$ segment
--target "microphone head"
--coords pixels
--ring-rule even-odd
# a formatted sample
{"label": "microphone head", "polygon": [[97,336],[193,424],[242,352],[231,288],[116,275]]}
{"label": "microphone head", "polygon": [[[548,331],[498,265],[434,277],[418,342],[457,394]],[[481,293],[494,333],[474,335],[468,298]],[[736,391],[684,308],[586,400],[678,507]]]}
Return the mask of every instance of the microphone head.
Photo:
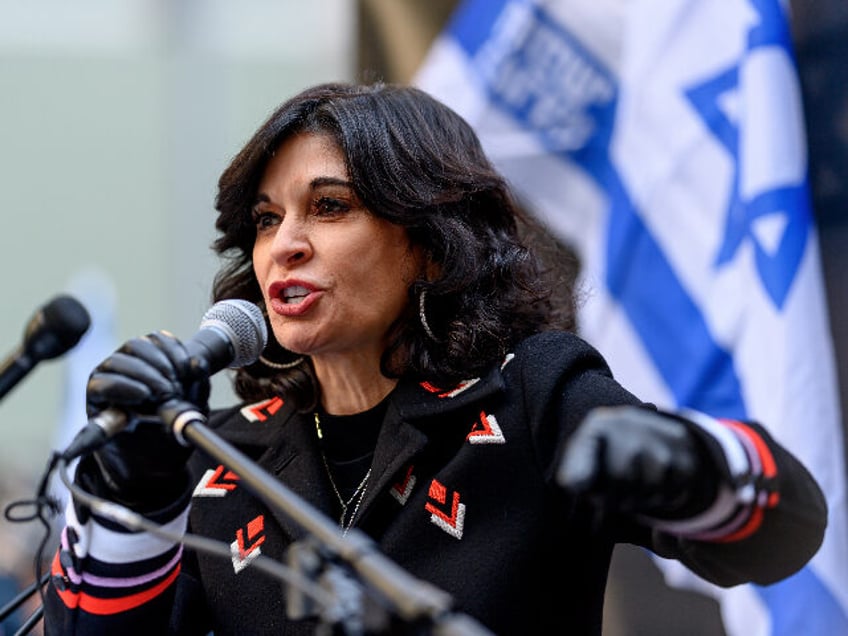
{"label": "microphone head", "polygon": [[233,368],[247,366],[254,363],[259,357],[267,344],[268,336],[267,328],[262,312],[256,304],[242,299],[227,299],[215,303],[204,315],[201,321],[200,328],[216,328],[226,333],[234,352],[234,356],[228,367]]}
{"label": "microphone head", "polygon": [[26,352],[35,361],[45,360],[57,357],[65,353],[77,344],[91,324],[89,313],[79,301],[69,295],[59,295],[37,311],[28,324],[25,330],[23,347]]}

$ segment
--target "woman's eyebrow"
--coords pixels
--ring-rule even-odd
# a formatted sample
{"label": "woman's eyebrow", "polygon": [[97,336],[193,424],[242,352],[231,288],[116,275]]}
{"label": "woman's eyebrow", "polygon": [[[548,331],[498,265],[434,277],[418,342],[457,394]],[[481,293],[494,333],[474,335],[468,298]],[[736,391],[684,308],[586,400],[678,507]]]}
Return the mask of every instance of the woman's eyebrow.
{"label": "woman's eyebrow", "polygon": [[[351,182],[345,179],[331,176],[322,176],[314,178],[310,182],[310,188],[313,190],[323,186],[340,186],[353,189],[353,186]],[[271,201],[270,197],[265,192],[258,192],[255,197],[252,206],[255,206],[260,203],[270,203]]]}
{"label": "woman's eyebrow", "polygon": [[317,177],[310,182],[311,187],[314,189],[320,186],[330,185],[345,186],[343,187],[353,188],[352,183],[348,180],[336,177],[326,176]]}

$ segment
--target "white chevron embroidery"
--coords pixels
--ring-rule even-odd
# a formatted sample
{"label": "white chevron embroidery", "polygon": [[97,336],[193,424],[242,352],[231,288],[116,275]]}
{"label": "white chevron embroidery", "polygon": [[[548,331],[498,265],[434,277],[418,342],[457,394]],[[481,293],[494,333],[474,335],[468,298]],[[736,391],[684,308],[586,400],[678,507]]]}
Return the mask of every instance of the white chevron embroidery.
{"label": "white chevron embroidery", "polygon": [[466,380],[461,382],[452,390],[443,394],[443,397],[454,397],[459,394],[465,391],[480,381],[480,378],[472,378],[474,379]]}
{"label": "white chevron embroidery", "polygon": [[405,505],[411,493],[416,482],[416,478],[415,475],[410,474],[404,482],[399,482],[393,485],[390,489],[390,493],[401,505]]}
{"label": "white chevron embroidery", "polygon": [[479,429],[476,422],[474,427],[467,437],[468,442],[472,444],[504,444],[506,441],[501,429],[494,414],[488,415],[484,412],[480,413]]}
{"label": "white chevron embroidery", "polygon": [[245,406],[240,409],[240,412],[245,419],[252,422],[263,422],[267,420],[269,415],[276,413],[284,403],[280,397],[277,396],[259,401]]}
{"label": "white chevron embroidery", "polygon": [[444,516],[432,513],[430,518],[431,522],[449,534],[457,539],[461,539],[463,534],[464,524],[465,504],[458,503],[455,517],[451,519]]}
{"label": "white chevron embroidery", "polygon": [[245,554],[243,558],[240,555],[241,553],[238,540],[236,540],[230,544],[232,561],[235,573],[238,574],[248,566],[254,559],[258,557],[261,552],[261,548],[257,546]]}
{"label": "white chevron embroidery", "polygon": [[[231,480],[238,479],[236,475],[228,471],[225,472],[225,467],[222,465],[215,469],[207,469],[195,488],[192,497],[224,497],[229,492],[235,489],[237,485]],[[218,481],[222,479],[226,481]]]}

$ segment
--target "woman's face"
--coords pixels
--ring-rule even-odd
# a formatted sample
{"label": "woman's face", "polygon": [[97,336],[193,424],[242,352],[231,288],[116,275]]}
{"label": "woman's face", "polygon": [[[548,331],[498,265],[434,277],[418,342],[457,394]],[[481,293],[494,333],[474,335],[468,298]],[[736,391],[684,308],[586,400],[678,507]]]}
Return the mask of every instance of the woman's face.
{"label": "woman's face", "polygon": [[264,297],[274,335],[283,347],[297,353],[328,360],[336,356],[352,357],[367,362],[378,361],[385,347],[389,328],[407,304],[407,290],[419,269],[420,259],[415,256],[405,229],[373,216],[360,202],[349,182],[343,156],[330,136],[304,133],[293,136],[282,143],[267,166],[260,183],[253,212],[257,233],[253,251],[253,267]]}

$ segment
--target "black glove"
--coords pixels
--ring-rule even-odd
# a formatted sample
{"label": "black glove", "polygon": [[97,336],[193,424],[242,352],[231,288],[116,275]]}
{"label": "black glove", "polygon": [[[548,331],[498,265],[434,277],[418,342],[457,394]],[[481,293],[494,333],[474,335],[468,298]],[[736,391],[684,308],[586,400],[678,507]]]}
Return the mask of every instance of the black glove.
{"label": "black glove", "polygon": [[191,357],[182,343],[170,334],[158,331],[143,338],[132,338],[94,369],[87,384],[87,413],[90,418],[109,408],[118,409],[128,417],[127,427],[89,457],[83,458],[77,470],[77,481],[90,491],[142,513],[160,510],[185,496],[189,486],[186,462],[191,450],[179,444],[157,415],[158,408],[170,400],[181,400],[189,403],[202,413],[208,414],[208,400],[210,389],[208,368],[204,360]]}
{"label": "black glove", "polygon": [[590,412],[567,443],[561,457],[557,474],[557,483],[578,495],[586,496],[603,514],[641,515],[660,520],[687,519],[707,509],[716,498],[721,477],[719,468],[704,440],[698,434],[694,425],[679,417],[635,406],[600,407]]}

